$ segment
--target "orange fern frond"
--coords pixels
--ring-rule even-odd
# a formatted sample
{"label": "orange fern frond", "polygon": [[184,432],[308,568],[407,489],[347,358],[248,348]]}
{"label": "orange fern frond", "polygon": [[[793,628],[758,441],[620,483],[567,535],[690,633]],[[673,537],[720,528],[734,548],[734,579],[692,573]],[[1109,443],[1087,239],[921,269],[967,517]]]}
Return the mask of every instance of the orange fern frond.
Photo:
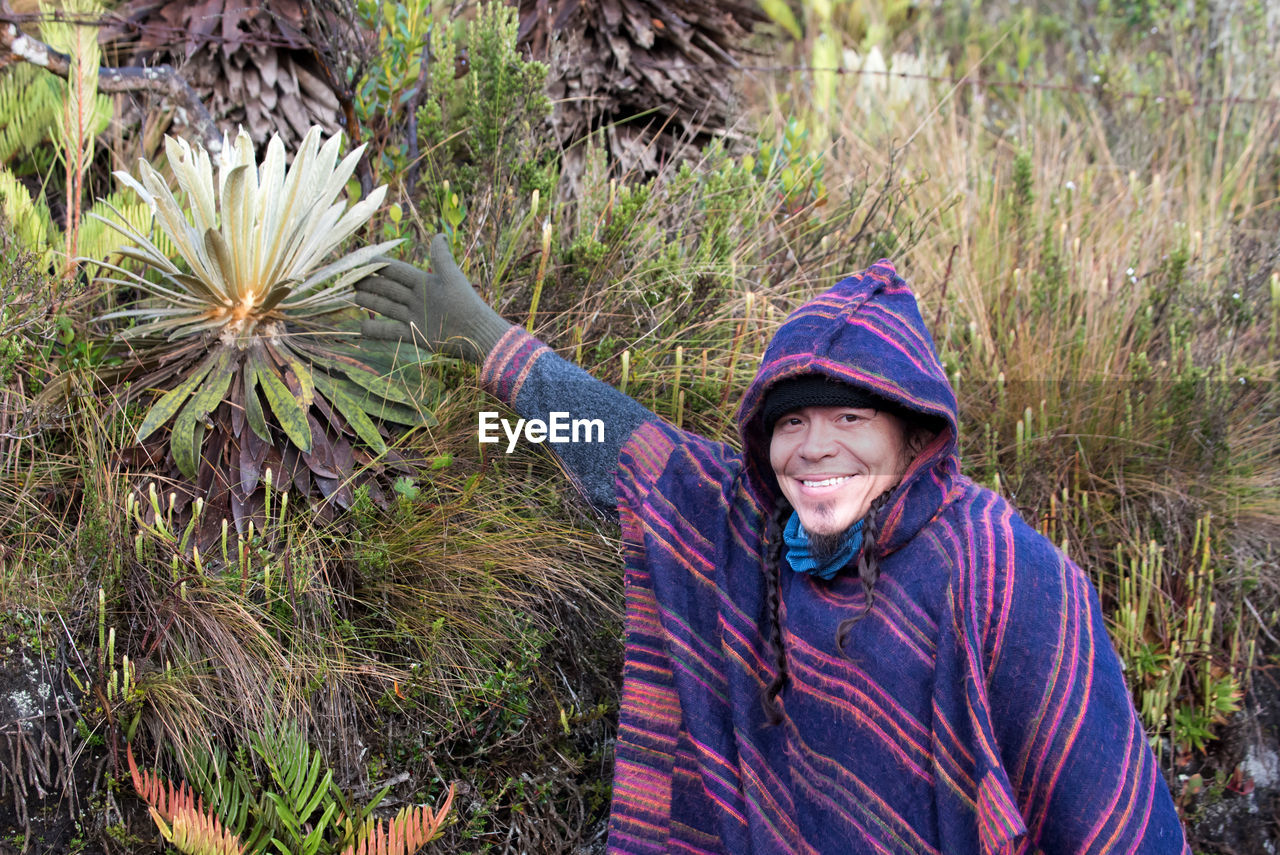
{"label": "orange fern frond", "polygon": [[184,782],[176,791],[171,782],[167,782],[152,771],[140,772],[130,746],[128,746],[126,754],[131,778],[136,792],[150,807],[153,811],[167,822],[172,822],[179,811],[185,808],[204,813],[203,798],[197,799],[193,790]]}
{"label": "orange fern frond", "polygon": [[196,798],[191,787],[184,782],[175,790],[172,783],[151,772],[140,772],[130,745],[125,752],[134,789],[148,805],[150,814],[164,838],[180,851],[189,855],[243,855],[243,845],[234,833],[223,828],[218,818],[205,810],[202,798]]}
{"label": "orange fern frond", "polygon": [[235,834],[223,828],[217,817],[186,805],[179,809],[173,817],[171,826],[165,823],[156,810],[152,807],[151,814],[165,839],[181,852],[187,855],[244,855],[244,846]]}
{"label": "orange fern frond", "polygon": [[436,836],[451,807],[456,788],[451,784],[444,803],[438,811],[433,811],[429,806],[423,805],[402,809],[384,828],[381,820],[369,825],[358,841],[345,849],[341,855],[412,855]]}

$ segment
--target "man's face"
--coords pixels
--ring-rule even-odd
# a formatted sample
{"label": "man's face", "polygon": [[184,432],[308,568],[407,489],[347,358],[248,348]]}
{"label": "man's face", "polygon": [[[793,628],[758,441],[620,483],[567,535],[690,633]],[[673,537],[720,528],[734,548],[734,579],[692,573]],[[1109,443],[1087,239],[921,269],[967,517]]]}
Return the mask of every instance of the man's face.
{"label": "man's face", "polygon": [[805,530],[812,535],[839,534],[865,515],[870,505],[881,493],[897,485],[909,461],[905,424],[893,414],[870,409],[844,407],[812,406],[789,412],[776,422],[770,446],[770,461],[784,495],[796,511]]}

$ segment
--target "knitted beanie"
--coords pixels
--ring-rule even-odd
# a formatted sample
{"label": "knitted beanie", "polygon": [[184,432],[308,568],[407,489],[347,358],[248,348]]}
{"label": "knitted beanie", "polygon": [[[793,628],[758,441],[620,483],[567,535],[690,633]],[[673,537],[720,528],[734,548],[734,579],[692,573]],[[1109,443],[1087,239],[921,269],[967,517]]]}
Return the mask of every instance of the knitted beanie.
{"label": "knitted beanie", "polygon": [[899,408],[884,399],[872,393],[822,375],[812,374],[787,379],[774,384],[766,394],[761,410],[764,427],[771,434],[779,418],[788,413],[805,407],[816,406],[845,407],[882,411],[897,412]]}

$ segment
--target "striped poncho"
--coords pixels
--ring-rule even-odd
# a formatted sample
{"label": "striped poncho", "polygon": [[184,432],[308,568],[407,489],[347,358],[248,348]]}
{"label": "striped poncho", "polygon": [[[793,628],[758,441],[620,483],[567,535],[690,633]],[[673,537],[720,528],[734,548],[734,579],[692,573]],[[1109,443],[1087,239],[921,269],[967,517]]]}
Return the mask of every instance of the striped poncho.
{"label": "striped poncho", "polygon": [[[616,853],[1184,853],[1182,828],[1128,694],[1089,578],[999,497],[959,474],[955,399],[910,290],[885,260],[806,304],[781,326],[739,411],[742,451],[681,431],[559,358],[522,330],[511,329],[487,360],[481,377],[488,388],[529,418],[559,411],[606,422],[606,443],[554,445],[571,476],[596,506],[616,506],[626,547],[626,653],[609,844]],[[783,570],[781,584],[782,636],[791,679],[781,694],[782,723],[769,726],[760,699],[775,674],[761,557],[763,530],[779,492],[768,461],[768,435],[758,413],[765,391],[779,379],[818,372],[863,387],[944,428],[910,466],[881,514],[880,573],[869,613],[836,649],[836,627],[867,603],[852,567],[828,582]]]}

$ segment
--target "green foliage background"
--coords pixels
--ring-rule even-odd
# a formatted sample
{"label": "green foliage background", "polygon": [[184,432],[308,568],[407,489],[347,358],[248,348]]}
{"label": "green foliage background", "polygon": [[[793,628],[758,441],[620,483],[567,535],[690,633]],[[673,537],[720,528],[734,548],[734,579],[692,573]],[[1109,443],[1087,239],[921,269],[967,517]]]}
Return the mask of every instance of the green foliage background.
{"label": "green foliage background", "polygon": [[[364,239],[410,238],[397,252],[423,264],[429,235],[445,230],[465,271],[502,314],[671,421],[732,442],[731,413],[767,340],[789,310],[831,282],[888,254],[915,288],[962,403],[964,471],[1010,498],[1024,515],[1093,574],[1138,705],[1188,823],[1249,785],[1226,745],[1257,670],[1274,665],[1280,582],[1275,546],[1280,535],[1280,303],[1276,70],[1267,53],[1280,35],[1261,5],[1228,15],[1212,3],[1101,2],[1092,18],[1070,3],[762,2],[774,22],[756,34],[759,57],[742,75],[743,115],[730,140],[648,179],[614,172],[597,140],[583,141],[587,171],[576,199],[561,190],[541,67],[518,53],[513,12],[494,6],[453,18],[443,3],[359,4],[380,47],[356,90],[375,180],[398,196]],[[396,450],[411,467],[384,508],[362,493],[349,516],[323,525],[295,502],[268,507],[266,527],[193,551],[187,519],[168,513],[163,482],[149,490],[146,465],[120,457],[141,416],[99,398],[107,331],[86,322],[121,297],[57,280],[45,246],[15,226],[0,268],[0,528],[0,607],[11,642],[58,660],[81,684],[80,739],[103,750],[124,740],[176,777],[211,745],[254,765],[249,747],[281,717],[296,722],[344,788],[436,804],[450,781],[462,782],[441,851],[595,851],[607,812],[620,642],[617,534],[578,503],[551,459],[534,448],[493,455],[475,442],[475,412],[490,407],[463,365],[434,368],[448,390],[433,426],[402,435]],[[155,832],[122,796],[83,812],[84,838],[138,842]],[[75,392],[57,413],[33,407],[52,379]],[[35,151],[14,151],[8,169],[52,173]],[[470,72],[455,73],[458,47],[467,47]]]}

